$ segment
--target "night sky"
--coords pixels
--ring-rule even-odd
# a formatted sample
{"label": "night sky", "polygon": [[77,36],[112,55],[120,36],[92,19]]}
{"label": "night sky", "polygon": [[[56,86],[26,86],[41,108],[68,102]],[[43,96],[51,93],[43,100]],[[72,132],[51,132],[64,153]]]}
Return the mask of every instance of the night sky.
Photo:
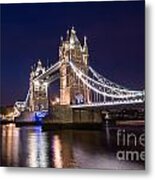
{"label": "night sky", "polygon": [[1,5],[1,105],[11,105],[17,100],[24,100],[28,89],[30,68],[37,60],[39,57],[43,62],[45,66],[48,58],[52,64],[58,61],[58,50],[61,34],[65,37],[67,29],[68,29],[74,26],[80,40],[83,41],[83,36],[86,35],[88,39],[89,53],[89,64],[93,67],[100,73],[111,80],[131,89],[144,89],[144,59],[145,55],[144,40],[144,18],[145,14],[144,9],[144,1],[127,1],[122,2],[105,2],[83,3],[55,3],[33,4],[13,4]]}

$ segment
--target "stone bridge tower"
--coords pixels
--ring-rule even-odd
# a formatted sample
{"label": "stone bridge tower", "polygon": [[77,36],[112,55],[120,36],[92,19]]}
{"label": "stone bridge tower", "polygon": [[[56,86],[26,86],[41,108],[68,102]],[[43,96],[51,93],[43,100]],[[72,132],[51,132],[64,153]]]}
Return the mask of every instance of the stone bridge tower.
{"label": "stone bridge tower", "polygon": [[46,82],[41,81],[37,80],[35,82],[34,79],[38,77],[40,75],[45,72],[45,67],[43,67],[41,61],[39,60],[36,67],[33,67],[31,72],[30,74],[29,89],[30,93],[29,102],[29,110],[31,111],[35,111],[48,110],[48,87]]}
{"label": "stone bridge tower", "polygon": [[73,26],[71,30],[72,31],[67,30],[67,35],[65,41],[62,36],[61,39],[61,43],[59,47],[59,59],[62,63],[62,65],[60,69],[60,104],[63,105],[68,105],[77,103],[77,95],[78,96],[83,97],[81,102],[78,102],[79,103],[88,103],[89,101],[89,93],[88,89],[75,75],[68,64],[69,59],[70,60],[74,63],[76,67],[86,74],[88,73],[88,53],[87,40],[85,36],[83,46],[81,44],[76,34],[76,32]]}

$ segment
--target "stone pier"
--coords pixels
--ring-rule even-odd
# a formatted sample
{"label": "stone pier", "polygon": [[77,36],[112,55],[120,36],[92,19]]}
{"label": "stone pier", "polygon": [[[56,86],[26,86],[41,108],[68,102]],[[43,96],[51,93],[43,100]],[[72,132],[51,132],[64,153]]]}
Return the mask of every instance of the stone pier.
{"label": "stone pier", "polygon": [[67,128],[78,129],[97,129],[101,128],[102,120],[102,116],[100,111],[95,109],[96,110],[90,109],[73,109],[66,105],[55,105],[50,109],[50,113],[48,118],[44,119],[43,124],[48,127],[55,129]]}

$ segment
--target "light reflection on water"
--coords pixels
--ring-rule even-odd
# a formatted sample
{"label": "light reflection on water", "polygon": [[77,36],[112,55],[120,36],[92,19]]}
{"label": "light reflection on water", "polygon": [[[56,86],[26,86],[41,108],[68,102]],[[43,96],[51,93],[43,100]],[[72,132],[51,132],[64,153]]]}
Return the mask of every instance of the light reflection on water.
{"label": "light reflection on water", "polygon": [[29,132],[28,145],[27,149],[28,148],[27,152],[28,156],[27,161],[27,166],[32,167],[46,167],[48,166],[47,162],[48,164],[47,147],[47,140],[45,135],[42,135],[41,128],[37,128],[33,129],[35,131]]}
{"label": "light reflection on water", "polygon": [[61,154],[62,150],[61,141],[58,135],[54,135],[53,140],[53,146],[52,146],[54,153],[54,158],[53,156],[54,163],[54,167],[57,168],[62,168],[63,167]]}
{"label": "light reflection on water", "polygon": [[0,128],[1,142],[0,140],[1,154],[1,166],[13,166],[40,167],[71,168],[88,168],[111,169],[144,169],[144,163],[140,162],[120,161],[116,159],[116,149],[117,151],[116,142],[116,129],[114,129],[107,127],[102,131],[80,131],[76,130],[52,131],[43,132],[40,126],[35,127],[34,126],[17,128],[12,124],[7,125],[1,125]]}

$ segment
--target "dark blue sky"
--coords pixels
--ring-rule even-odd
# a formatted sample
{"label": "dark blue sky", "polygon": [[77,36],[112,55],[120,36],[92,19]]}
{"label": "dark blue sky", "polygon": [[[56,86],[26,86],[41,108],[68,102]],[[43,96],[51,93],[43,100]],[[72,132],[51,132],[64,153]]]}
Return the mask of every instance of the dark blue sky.
{"label": "dark blue sky", "polygon": [[89,62],[96,70],[113,81],[132,89],[144,89],[144,59],[145,55],[144,40],[144,18],[145,14],[144,9],[144,1],[127,1],[123,2],[105,2],[83,3],[55,3],[33,4],[13,4],[1,5],[1,105],[6,105],[13,104],[17,100],[21,100],[25,98],[29,83],[30,66],[37,62],[38,58],[42,59],[45,65],[48,57],[51,63],[58,61],[58,52],[59,40],[61,35],[65,36],[68,28],[75,27],[78,36],[80,40],[83,40],[83,36],[86,35],[88,39],[89,51],[90,57]]}

